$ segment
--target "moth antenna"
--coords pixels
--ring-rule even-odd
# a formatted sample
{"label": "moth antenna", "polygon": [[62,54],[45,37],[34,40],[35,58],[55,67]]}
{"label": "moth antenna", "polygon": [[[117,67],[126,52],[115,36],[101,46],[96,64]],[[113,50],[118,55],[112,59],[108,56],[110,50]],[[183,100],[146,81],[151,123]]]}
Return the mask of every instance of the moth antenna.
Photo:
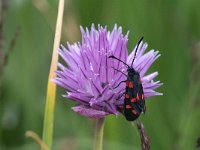
{"label": "moth antenna", "polygon": [[132,67],[134,60],[135,60],[137,51],[140,44],[144,37],[143,37],[138,41],[137,45],[134,57],[132,61],[131,66]]}
{"label": "moth antenna", "polygon": [[130,66],[118,58],[116,58],[116,57],[112,55],[107,58],[112,58],[117,60],[121,62],[127,66],[129,67]]}

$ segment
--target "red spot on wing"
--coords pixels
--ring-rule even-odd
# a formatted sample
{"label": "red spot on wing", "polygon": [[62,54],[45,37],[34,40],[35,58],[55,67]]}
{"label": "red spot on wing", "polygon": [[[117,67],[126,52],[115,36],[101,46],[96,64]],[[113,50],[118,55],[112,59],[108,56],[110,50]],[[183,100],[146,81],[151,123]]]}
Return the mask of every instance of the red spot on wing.
{"label": "red spot on wing", "polygon": [[144,94],[142,94],[142,100],[144,100]]}
{"label": "red spot on wing", "polygon": [[132,102],[136,102],[136,98],[132,98],[131,101]]}
{"label": "red spot on wing", "polygon": [[133,107],[130,105],[126,105],[126,109],[131,109]]}
{"label": "red spot on wing", "polygon": [[137,92],[137,100],[139,100],[139,94]]}
{"label": "red spot on wing", "polygon": [[131,82],[130,81],[128,87],[131,88],[133,88],[133,83]]}
{"label": "red spot on wing", "polygon": [[127,94],[125,94],[125,98],[129,99],[131,97]]}
{"label": "red spot on wing", "polygon": [[129,85],[129,81],[127,79],[126,83],[126,87],[130,86]]}
{"label": "red spot on wing", "polygon": [[137,113],[137,111],[133,109],[132,108],[132,113],[136,115]]}

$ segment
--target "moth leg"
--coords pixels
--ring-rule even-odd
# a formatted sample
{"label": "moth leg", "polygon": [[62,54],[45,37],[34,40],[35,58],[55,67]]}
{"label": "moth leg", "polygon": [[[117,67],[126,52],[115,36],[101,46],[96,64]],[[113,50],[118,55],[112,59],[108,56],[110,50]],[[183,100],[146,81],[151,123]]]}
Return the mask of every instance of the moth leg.
{"label": "moth leg", "polygon": [[116,100],[119,100],[125,93],[124,91]]}
{"label": "moth leg", "polygon": [[[117,110],[123,114],[124,116],[124,111],[123,107],[117,107]],[[125,93],[126,92],[121,93],[120,91],[121,95],[115,100],[119,100]]]}
{"label": "moth leg", "polygon": [[120,86],[121,82],[122,83],[127,81],[125,80],[123,81],[121,81],[116,87],[112,88],[115,89]]}

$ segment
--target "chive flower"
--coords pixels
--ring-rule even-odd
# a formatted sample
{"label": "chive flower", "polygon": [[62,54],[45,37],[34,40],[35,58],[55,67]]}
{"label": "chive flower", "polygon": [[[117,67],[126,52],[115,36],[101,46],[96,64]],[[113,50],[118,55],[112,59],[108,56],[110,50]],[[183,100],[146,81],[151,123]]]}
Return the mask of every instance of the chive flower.
{"label": "chive flower", "polygon": [[[76,106],[72,107],[73,111],[78,113],[83,116],[91,118],[102,118],[110,114],[118,115],[119,113],[118,108],[122,107],[124,102],[124,95],[122,96],[125,90],[125,84],[121,84],[119,87],[115,88],[121,81],[127,78],[122,72],[127,73],[127,66],[120,62],[109,58],[109,56],[113,55],[123,61],[130,65],[134,57],[136,46],[128,56],[127,41],[128,43],[128,32],[124,37],[122,33],[122,28],[115,25],[112,31],[107,31],[107,27],[103,27],[99,25],[97,30],[92,24],[90,32],[87,27],[85,31],[81,26],[80,28],[82,35],[82,42],[80,43],[71,44],[67,43],[67,48],[62,45],[59,51],[59,54],[64,61],[64,65],[60,63],[58,64],[59,70],[56,72],[57,76],[55,80],[56,84],[66,90],[66,92],[63,96],[68,99],[76,102]],[[145,43],[141,42],[138,47],[137,53],[133,64],[133,68],[140,73],[141,81],[142,82],[145,99],[152,96],[162,95],[162,93],[157,92],[154,90],[163,84],[161,82],[152,80],[158,75],[158,72],[154,72],[146,75],[147,71],[152,64],[160,55],[158,51],[152,50],[145,53],[148,45]]]}

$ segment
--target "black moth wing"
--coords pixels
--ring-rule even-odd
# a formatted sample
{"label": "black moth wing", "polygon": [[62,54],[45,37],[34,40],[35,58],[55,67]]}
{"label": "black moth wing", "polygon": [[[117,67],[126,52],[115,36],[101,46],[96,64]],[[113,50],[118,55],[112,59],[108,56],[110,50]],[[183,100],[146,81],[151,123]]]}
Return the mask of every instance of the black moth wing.
{"label": "black moth wing", "polygon": [[140,107],[140,111],[141,109],[144,114],[146,110],[145,101],[144,95],[143,88],[141,81],[140,81],[138,85],[138,94],[139,98],[137,102],[136,103],[137,106]]}
{"label": "black moth wing", "polygon": [[[144,113],[146,109],[144,96],[142,82],[141,84],[139,74],[137,79],[129,78],[128,76],[127,82],[125,98],[124,103],[124,114],[127,120],[129,121],[133,121],[137,119],[143,111]],[[131,85],[133,86],[130,86]]]}
{"label": "black moth wing", "polygon": [[[133,121],[137,119],[139,116],[138,112],[137,112],[134,105],[132,104],[131,99],[136,95],[134,90],[133,89],[129,89],[129,87],[126,87],[126,92],[124,102],[124,114],[125,118],[129,121]],[[133,113],[133,109],[134,111],[135,109],[136,113]],[[128,94],[129,98],[127,96]],[[129,80],[128,82],[130,82]]]}

